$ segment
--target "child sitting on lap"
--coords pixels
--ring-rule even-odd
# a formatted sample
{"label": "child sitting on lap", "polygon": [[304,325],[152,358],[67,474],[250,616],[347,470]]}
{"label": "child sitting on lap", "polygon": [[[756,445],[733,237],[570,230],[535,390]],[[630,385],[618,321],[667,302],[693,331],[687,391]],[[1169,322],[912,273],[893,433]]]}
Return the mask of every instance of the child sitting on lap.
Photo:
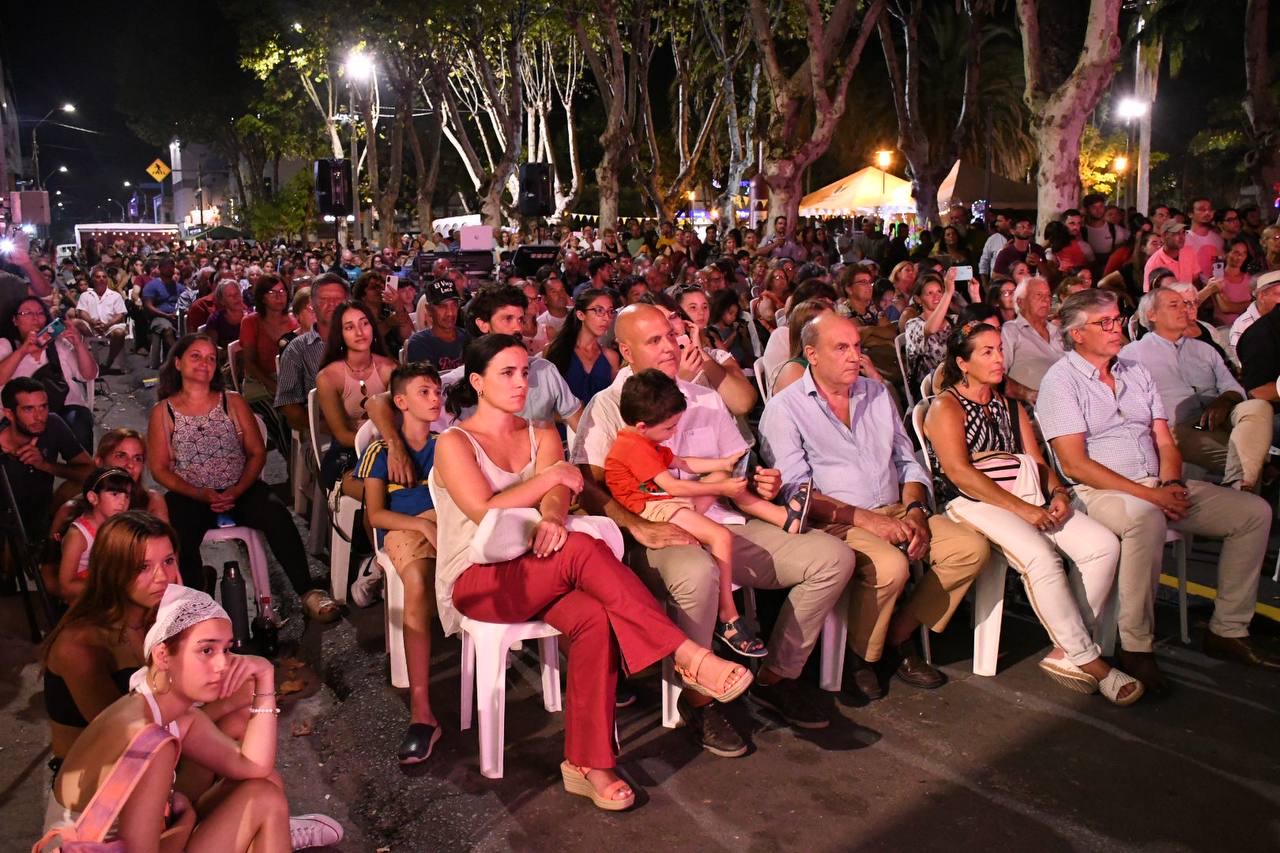
{"label": "child sitting on lap", "polygon": [[[396,367],[391,373],[389,391],[402,419],[400,438],[415,467],[414,486],[404,487],[391,482],[388,473],[388,452],[386,442],[378,439],[368,446],[353,476],[364,480],[365,509],[378,541],[404,585],[403,633],[409,683],[411,723],[397,753],[401,764],[412,764],[427,760],[442,731],[431,709],[429,697],[430,626],[435,604],[436,515],[427,482],[434,460],[436,438],[430,432],[430,424],[440,416],[441,382],[437,371],[427,362],[417,362]],[[371,603],[381,573],[374,562],[365,566],[350,590],[353,602],[362,607]]]}
{"label": "child sitting on lap", "polygon": [[[736,458],[711,459],[675,456],[663,443],[674,435],[687,401],[674,380],[651,368],[626,379],[619,400],[620,416],[627,426],[620,430],[604,462],[606,486],[622,506],[648,520],[673,523],[692,535],[711,552],[719,567],[720,589],[716,635],[736,653],[749,658],[765,657],[767,649],[739,614],[732,596],[732,534],[727,527],[706,517],[707,509],[721,497],[730,498],[741,511],[793,533],[803,532],[809,504],[809,485],[802,486],[785,506],[774,504],[749,491],[746,477],[731,477]],[[692,475],[707,475],[700,479],[681,479],[670,469]]]}

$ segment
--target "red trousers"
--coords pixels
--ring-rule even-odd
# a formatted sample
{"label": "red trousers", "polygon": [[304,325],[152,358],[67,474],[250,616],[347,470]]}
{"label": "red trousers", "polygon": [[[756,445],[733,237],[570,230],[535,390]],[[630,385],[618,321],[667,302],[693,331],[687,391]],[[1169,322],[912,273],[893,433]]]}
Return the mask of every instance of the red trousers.
{"label": "red trousers", "polygon": [[628,672],[640,671],[674,652],[687,638],[670,620],[637,576],[615,558],[608,545],[584,533],[570,533],[563,549],[544,559],[528,554],[504,563],[471,566],[460,575],[453,588],[453,602],[459,613],[479,621],[506,623],[540,620],[559,630],[568,642],[568,668],[565,704],[565,756],[571,763],[592,768],[612,768],[615,763],[614,743],[615,691],[620,659]]}

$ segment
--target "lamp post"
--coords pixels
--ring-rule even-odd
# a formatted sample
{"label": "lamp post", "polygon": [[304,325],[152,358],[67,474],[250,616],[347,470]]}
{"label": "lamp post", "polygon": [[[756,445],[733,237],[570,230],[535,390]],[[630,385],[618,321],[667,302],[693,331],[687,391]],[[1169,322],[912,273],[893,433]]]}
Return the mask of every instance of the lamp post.
{"label": "lamp post", "polygon": [[[1133,120],[1145,120],[1150,111],[1150,103],[1132,96],[1121,99],[1117,107],[1117,116],[1126,123],[1126,156],[1132,147]],[[1149,175],[1149,143],[1140,146],[1136,172],[1138,176],[1138,206],[1145,215],[1146,202],[1145,198]],[[1126,171],[1129,165],[1128,156],[1117,158],[1117,162],[1123,158]],[[1119,189],[1117,185],[1117,194],[1119,197]]]}
{"label": "lamp post", "polygon": [[1112,168],[1117,177],[1115,188],[1116,198],[1117,204],[1123,207],[1121,203],[1124,196],[1122,195],[1121,188],[1129,168],[1129,158],[1124,155],[1119,155],[1114,158]]}
{"label": "lamp post", "polygon": [[[77,110],[72,103],[65,103],[58,107],[51,108],[32,128],[32,170],[34,175],[39,176],[39,164],[38,129],[52,116],[54,112],[61,111],[65,113],[73,113]],[[36,189],[43,189],[43,183],[38,181]],[[60,170],[65,172],[65,166]]]}
{"label": "lamp post", "polygon": [[[878,167],[881,172],[882,182],[881,203],[882,205],[886,194],[886,177],[887,169],[893,164],[893,153],[891,150],[883,149],[876,152],[876,162]],[[877,217],[879,217],[880,205],[877,205]]]}
{"label": "lamp post", "polygon": [[48,173],[38,185],[38,188],[42,188],[53,175],[60,173],[64,174],[69,172],[67,165],[61,165],[49,173]]}
{"label": "lamp post", "polygon": [[124,207],[121,203],[117,201],[112,197],[108,197],[106,200],[116,205],[120,210],[121,218],[121,222],[126,221],[127,217]]}
{"label": "lamp post", "polygon": [[[363,228],[359,187],[359,158],[357,154],[358,136],[356,113],[355,86],[349,83],[349,117],[351,137],[352,181],[352,196],[354,205],[357,240],[363,237]],[[376,67],[371,56],[360,49],[355,49],[350,53],[344,66],[344,70],[348,80],[358,83],[369,82],[376,86]],[[376,140],[371,140],[366,144],[376,144]]]}

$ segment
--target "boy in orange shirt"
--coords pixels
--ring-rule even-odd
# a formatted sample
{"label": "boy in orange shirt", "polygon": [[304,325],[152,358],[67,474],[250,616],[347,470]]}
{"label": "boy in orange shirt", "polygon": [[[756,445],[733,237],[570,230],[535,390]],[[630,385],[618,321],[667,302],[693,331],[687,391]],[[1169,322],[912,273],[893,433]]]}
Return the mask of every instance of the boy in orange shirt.
{"label": "boy in orange shirt", "polygon": [[[750,658],[764,657],[768,650],[739,614],[732,596],[732,533],[727,527],[706,517],[706,510],[721,497],[730,498],[741,511],[793,533],[803,532],[809,505],[809,485],[802,486],[785,506],[774,504],[747,490],[747,478],[728,476],[734,469],[736,458],[712,459],[676,456],[663,443],[673,436],[688,402],[673,379],[651,368],[626,379],[619,399],[619,412],[626,427],[620,430],[605,459],[605,484],[622,506],[648,520],[672,523],[691,534],[706,547],[718,564],[720,587],[716,635],[737,654]],[[679,479],[671,469],[688,474],[705,475],[702,479]]]}

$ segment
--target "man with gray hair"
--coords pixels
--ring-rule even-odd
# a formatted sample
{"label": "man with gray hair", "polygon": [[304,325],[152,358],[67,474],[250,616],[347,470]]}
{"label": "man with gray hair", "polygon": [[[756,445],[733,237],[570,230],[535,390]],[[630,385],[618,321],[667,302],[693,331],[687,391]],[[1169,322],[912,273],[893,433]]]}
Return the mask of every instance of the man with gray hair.
{"label": "man with gray hair", "polygon": [[1154,378],[1183,459],[1222,477],[1222,485],[1253,492],[1259,487],[1262,469],[1271,445],[1271,406],[1265,401],[1248,399],[1244,389],[1231,374],[1221,356],[1205,341],[1185,337],[1184,331],[1195,316],[1195,289],[1185,284],[1186,296],[1180,287],[1161,287],[1144,294],[1138,306],[1139,320],[1152,332],[1121,349],[1120,356],[1142,364]]}
{"label": "man with gray hair", "polygon": [[1119,355],[1123,342],[1123,322],[1114,293],[1090,289],[1069,297],[1062,306],[1062,336],[1067,355],[1046,371],[1036,408],[1045,440],[1050,442],[1065,476],[1089,514],[1121,538],[1121,553],[1117,579],[1122,669],[1140,679],[1148,691],[1161,691],[1165,685],[1153,653],[1154,579],[1159,576],[1167,527],[1201,536],[1223,537],[1215,608],[1203,642],[1207,654],[1274,669],[1280,668],[1280,659],[1252,644],[1248,629],[1256,603],[1260,569],[1267,543],[1272,510],[1256,495],[1183,478],[1182,458],[1169,425],[1169,417],[1155,381],[1144,365]]}
{"label": "man with gray hair", "polygon": [[1034,405],[1045,372],[1064,355],[1059,324],[1049,321],[1052,305],[1051,289],[1047,281],[1040,276],[1031,276],[1022,280],[1017,286],[1014,295],[1016,318],[1002,326],[1001,334],[1006,372],[1005,394],[1011,398],[1024,400]]}

